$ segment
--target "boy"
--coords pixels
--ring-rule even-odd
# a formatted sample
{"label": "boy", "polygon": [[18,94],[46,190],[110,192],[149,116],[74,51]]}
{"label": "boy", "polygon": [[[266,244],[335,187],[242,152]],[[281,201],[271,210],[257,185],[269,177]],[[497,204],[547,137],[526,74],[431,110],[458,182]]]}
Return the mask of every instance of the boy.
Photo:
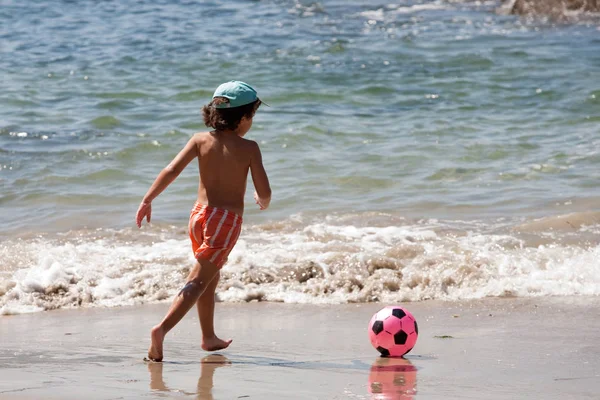
{"label": "boy", "polygon": [[243,138],[251,127],[254,115],[261,103],[255,90],[248,84],[238,81],[231,81],[218,86],[210,103],[202,108],[204,123],[215,130],[195,134],[167,167],[162,170],[142,200],[136,215],[136,223],[140,228],[144,218],[151,221],[151,203],[183,170],[193,159],[198,158],[199,170],[199,183],[197,200],[191,212],[189,223],[189,233],[196,262],[189,275],[183,288],[178,294],[164,319],[151,330],[151,343],[148,353],[148,359],[162,362],[164,337],[196,303],[202,332],[202,350],[213,351],[229,347],[231,340],[222,340],[215,335],[214,326],[215,291],[218,283],[221,269],[238,238],[241,228],[247,177],[250,170],[255,189],[254,198],[261,210],[268,208],[271,198],[270,184],[262,162],[261,152],[257,143]]}

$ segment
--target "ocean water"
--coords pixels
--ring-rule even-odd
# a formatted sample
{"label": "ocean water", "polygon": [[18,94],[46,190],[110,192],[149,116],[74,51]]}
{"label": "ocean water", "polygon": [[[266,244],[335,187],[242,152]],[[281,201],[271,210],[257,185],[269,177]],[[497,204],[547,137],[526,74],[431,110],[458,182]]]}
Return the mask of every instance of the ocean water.
{"label": "ocean water", "polygon": [[0,315],[69,307],[114,306],[167,301],[178,291],[193,260],[185,226],[196,195],[197,173],[191,165],[154,203],[153,224],[140,230],[134,227],[134,213],[149,184],[195,132],[205,129],[199,112],[218,84],[231,79],[247,80],[271,106],[260,108],[248,137],[260,143],[274,195],[271,209],[261,212],[254,207],[249,184],[245,228],[224,272],[218,294],[222,301],[269,301],[323,303],[382,301],[456,300],[498,296],[600,295],[600,26],[596,16],[578,15],[568,24],[520,18],[500,12],[498,1],[359,1],[335,0],[131,1],[81,2],[64,0],[19,2],[7,0],[0,2]]}

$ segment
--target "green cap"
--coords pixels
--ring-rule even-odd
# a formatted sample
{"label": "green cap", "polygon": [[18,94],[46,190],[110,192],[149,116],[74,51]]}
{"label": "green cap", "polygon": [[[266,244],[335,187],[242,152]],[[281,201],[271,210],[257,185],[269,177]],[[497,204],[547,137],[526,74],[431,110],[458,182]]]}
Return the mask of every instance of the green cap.
{"label": "green cap", "polygon": [[233,80],[222,84],[214,91],[213,99],[217,97],[223,97],[229,99],[229,103],[224,103],[215,105],[215,108],[233,108],[238,107],[252,103],[258,99],[257,92],[251,86],[243,82]]}

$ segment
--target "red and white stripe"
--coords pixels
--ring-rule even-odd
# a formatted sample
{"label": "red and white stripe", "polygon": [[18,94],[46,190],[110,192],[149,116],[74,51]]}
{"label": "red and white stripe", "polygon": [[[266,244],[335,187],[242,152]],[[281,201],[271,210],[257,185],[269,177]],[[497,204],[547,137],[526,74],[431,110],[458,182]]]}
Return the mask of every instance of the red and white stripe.
{"label": "red and white stripe", "polygon": [[[236,229],[238,220],[238,216],[236,215],[235,215],[233,223],[233,225],[226,238],[223,248],[220,249],[214,253],[210,260],[212,262],[214,262],[221,253],[223,250],[228,249],[229,243],[231,239],[231,237],[233,233]],[[220,224],[217,229],[217,234],[221,227],[221,226]],[[222,220],[221,223],[222,225]]]}
{"label": "red and white stripe", "polygon": [[[206,231],[208,231],[208,228],[211,220],[217,211],[217,207],[213,207],[211,214],[209,216],[206,221]],[[196,235],[195,230],[194,232],[194,237],[198,244],[201,246],[203,241],[198,241]],[[200,256],[203,252],[209,249],[210,248],[206,248],[196,254],[196,257]],[[212,239],[214,242],[214,236],[216,236],[216,234],[215,234]],[[220,225],[222,225],[222,222],[220,222]],[[219,231],[215,232],[218,233],[218,232]],[[199,215],[201,214],[200,212]]]}

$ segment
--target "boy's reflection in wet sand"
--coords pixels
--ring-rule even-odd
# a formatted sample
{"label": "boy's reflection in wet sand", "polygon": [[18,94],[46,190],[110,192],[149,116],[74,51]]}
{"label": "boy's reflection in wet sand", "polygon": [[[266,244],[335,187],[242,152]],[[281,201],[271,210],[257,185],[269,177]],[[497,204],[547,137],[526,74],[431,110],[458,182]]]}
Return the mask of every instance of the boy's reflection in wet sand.
{"label": "boy's reflection in wet sand", "polygon": [[[409,360],[401,358],[390,358],[378,357],[369,368],[368,364],[361,364],[360,368],[369,371],[368,390],[372,400],[412,400],[417,393],[417,369]],[[152,390],[175,393],[179,393],[190,396],[196,395],[197,400],[213,400],[212,390],[215,370],[220,367],[231,365],[231,361],[227,357],[217,354],[212,354],[201,359],[201,374],[198,380],[196,393],[182,390],[169,388],[165,383],[163,377],[163,363],[148,362],[148,368],[150,375],[150,386]],[[331,364],[339,368],[343,365]]]}
{"label": "boy's reflection in wet sand", "polygon": [[232,363],[226,357],[218,354],[213,354],[203,358],[201,361],[201,374],[198,380],[196,393],[192,393],[176,389],[170,389],[165,383],[163,377],[163,368],[164,364],[161,362],[156,363],[152,362],[147,363],[150,374],[150,388],[153,390],[169,392],[176,392],[188,395],[192,395],[196,394],[198,400],[213,400],[212,392],[213,384],[213,378],[215,370],[220,367],[229,365]]}

